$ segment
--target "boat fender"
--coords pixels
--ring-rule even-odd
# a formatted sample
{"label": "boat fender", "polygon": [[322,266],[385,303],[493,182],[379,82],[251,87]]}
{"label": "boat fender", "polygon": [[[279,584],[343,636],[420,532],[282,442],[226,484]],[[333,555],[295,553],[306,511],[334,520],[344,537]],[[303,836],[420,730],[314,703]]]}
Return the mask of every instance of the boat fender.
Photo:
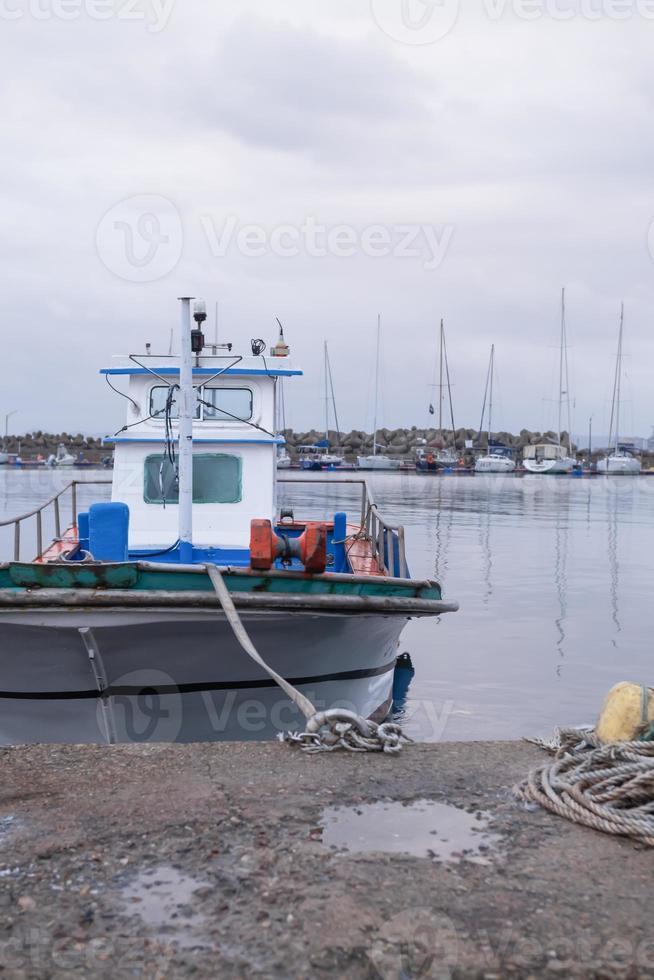
{"label": "boat fender", "polygon": [[325,571],[327,563],[327,527],[317,522],[308,524],[304,532],[298,537],[278,536],[274,533],[271,521],[266,519],[253,519],[251,523],[250,548],[250,565],[253,570],[269,570],[278,558],[290,563],[294,558],[298,558],[308,573],[320,574]]}
{"label": "boat fender", "polygon": [[621,682],[614,686],[607,695],[595,728],[596,735],[602,744],[607,744],[654,739],[654,689],[637,683]]}

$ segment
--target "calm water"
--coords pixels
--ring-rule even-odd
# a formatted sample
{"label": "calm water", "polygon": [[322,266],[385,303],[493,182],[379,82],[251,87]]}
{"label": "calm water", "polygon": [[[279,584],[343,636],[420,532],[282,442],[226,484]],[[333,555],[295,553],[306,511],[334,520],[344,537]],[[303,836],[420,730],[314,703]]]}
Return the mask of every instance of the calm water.
{"label": "calm water", "polygon": [[[436,620],[412,621],[403,634],[401,650],[410,652],[415,669],[401,712],[407,732],[421,739],[498,739],[550,733],[555,726],[593,721],[608,688],[621,679],[654,682],[650,639],[654,582],[651,557],[654,552],[654,478],[438,477],[375,474],[369,479],[385,517],[406,526],[409,563],[413,577],[435,577],[441,582],[446,598],[460,601],[461,611]],[[0,513],[10,517],[40,502],[73,478],[106,480],[107,473],[0,471]],[[357,492],[339,485],[300,484],[283,487],[283,494],[299,516],[322,517],[333,513],[347,497],[355,514]],[[108,496],[107,486],[81,488],[80,503]],[[10,557],[11,532],[0,530],[1,557]],[[26,534],[24,557],[33,557],[33,549]]]}

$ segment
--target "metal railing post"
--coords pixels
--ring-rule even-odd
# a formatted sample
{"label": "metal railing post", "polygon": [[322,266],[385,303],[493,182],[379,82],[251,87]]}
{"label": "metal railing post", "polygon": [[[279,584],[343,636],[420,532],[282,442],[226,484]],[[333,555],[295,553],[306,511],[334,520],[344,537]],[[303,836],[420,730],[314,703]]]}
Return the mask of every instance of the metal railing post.
{"label": "metal railing post", "polygon": [[38,510],[36,516],[37,544],[37,556],[40,557],[43,551],[42,522],[42,510]]}
{"label": "metal railing post", "polygon": [[14,525],[14,561],[20,561],[20,522],[21,521],[17,520]]}
{"label": "metal railing post", "polygon": [[59,496],[57,496],[54,501],[55,528],[55,533],[57,538],[61,538],[61,528],[60,511]]}
{"label": "metal railing post", "polygon": [[77,525],[77,481],[73,481],[71,485],[71,497],[72,519],[72,524]]}

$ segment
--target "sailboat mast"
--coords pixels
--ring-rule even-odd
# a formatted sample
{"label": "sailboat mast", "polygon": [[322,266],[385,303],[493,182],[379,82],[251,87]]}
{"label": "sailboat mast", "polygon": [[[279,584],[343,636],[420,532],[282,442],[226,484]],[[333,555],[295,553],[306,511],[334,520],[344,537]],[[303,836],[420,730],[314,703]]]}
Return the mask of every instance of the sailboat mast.
{"label": "sailboat mast", "polygon": [[449,368],[445,339],[444,328],[442,324],[442,343],[444,364],[450,411],[450,415],[453,438],[453,451],[456,452],[456,434],[453,410],[453,404]]}
{"label": "sailboat mast", "polygon": [[621,386],[622,364],[624,315],[624,303],[622,303],[619,336],[617,363],[616,396],[616,432],[615,453],[619,454],[620,407],[621,399]]}
{"label": "sailboat mast", "polygon": [[328,383],[328,346],[327,341],[324,341],[324,388],[325,410],[325,439],[329,445],[329,406]]}
{"label": "sailboat mast", "polygon": [[439,425],[438,430],[441,437],[443,433],[443,421],[442,417],[443,395],[444,386],[443,385],[443,374],[444,328],[444,322],[441,318],[440,329],[439,358]]}
{"label": "sailboat mast", "polygon": [[374,413],[374,418],[373,422],[374,426],[373,441],[373,456],[376,456],[377,450],[377,429],[378,413],[379,391],[380,354],[381,336],[381,313],[378,317],[376,353],[375,384]]}
{"label": "sailboat mast", "polygon": [[493,347],[491,350],[491,357],[489,360],[489,366],[488,368],[485,386],[481,417],[480,421],[478,441],[480,445],[484,429],[484,421],[486,417],[486,410],[488,399],[490,380],[492,365],[492,361]]}
{"label": "sailboat mast", "polygon": [[326,350],[326,366],[329,385],[331,403],[335,424],[337,434],[338,444],[340,447],[341,439],[341,433],[335,397],[333,378],[330,359],[328,349]]}
{"label": "sailboat mast", "polygon": [[558,408],[558,445],[561,446],[562,442],[561,438],[562,422],[563,389],[564,369],[565,324],[565,288],[562,288],[561,324],[560,355],[559,395]]}
{"label": "sailboat mast", "polygon": [[488,426],[488,448],[490,453],[492,429],[493,392],[494,360],[494,356],[495,348],[493,343],[491,348],[490,367],[490,390],[489,403]]}

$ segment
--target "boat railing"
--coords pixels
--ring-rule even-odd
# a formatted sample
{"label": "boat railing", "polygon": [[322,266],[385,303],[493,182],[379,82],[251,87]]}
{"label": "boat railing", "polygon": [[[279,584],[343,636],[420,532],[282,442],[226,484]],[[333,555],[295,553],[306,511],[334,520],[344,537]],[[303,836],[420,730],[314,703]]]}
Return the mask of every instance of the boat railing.
{"label": "boat railing", "polygon": [[0,528],[13,526],[13,561],[20,561],[22,534],[23,527],[28,521],[35,520],[37,556],[43,552],[43,531],[44,515],[51,507],[53,512],[55,539],[62,539],[62,507],[65,502],[63,498],[70,493],[70,524],[77,525],[77,487],[84,486],[110,484],[112,480],[104,479],[102,480],[78,480],[72,481],[66,485],[52,497],[36,508],[24,514],[0,521]]}
{"label": "boat railing", "polygon": [[[310,478],[294,477],[290,478],[278,477],[278,482],[286,484],[300,483],[311,484],[317,483],[347,485],[360,488],[361,499],[360,510],[360,532],[370,542],[373,554],[384,571],[392,577],[408,577],[405,544],[405,532],[403,526],[391,524],[382,517],[368,481],[362,478],[336,478],[329,476],[322,477],[318,475]],[[20,561],[23,525],[34,519],[36,532],[36,554],[41,555],[43,551],[43,531],[44,515],[51,507],[53,512],[55,540],[62,537],[63,516],[62,509],[66,495],[70,494],[70,524],[76,525],[78,513],[78,487],[83,487],[112,484],[110,479],[76,480],[70,482],[44,503],[26,513],[0,521],[0,528],[13,526],[13,561]]]}
{"label": "boat railing", "polygon": [[357,486],[361,487],[360,533],[364,535],[371,544],[373,554],[382,568],[389,576],[404,578],[408,576],[404,526],[390,523],[381,515],[372,490],[367,480],[363,478],[336,478],[330,475],[301,478],[291,477],[278,477],[278,482],[286,484],[299,483],[311,484],[320,483],[329,485],[334,484]]}

